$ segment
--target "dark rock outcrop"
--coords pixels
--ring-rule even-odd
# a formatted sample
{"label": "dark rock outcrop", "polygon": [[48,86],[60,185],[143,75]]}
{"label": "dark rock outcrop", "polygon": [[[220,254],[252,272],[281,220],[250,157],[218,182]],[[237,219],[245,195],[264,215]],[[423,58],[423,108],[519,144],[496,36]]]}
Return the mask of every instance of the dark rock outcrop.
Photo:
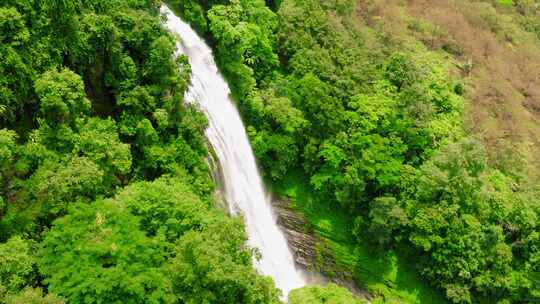
{"label": "dark rock outcrop", "polygon": [[324,275],[326,281],[331,281],[348,289],[354,294],[360,297],[370,300],[372,297],[368,291],[358,286],[352,278],[352,273],[336,264],[331,250],[323,239],[318,238],[310,227],[310,223],[300,214],[292,209],[288,200],[274,198],[272,201],[278,224],[283,231],[297,263],[303,266],[309,271],[320,273]]}

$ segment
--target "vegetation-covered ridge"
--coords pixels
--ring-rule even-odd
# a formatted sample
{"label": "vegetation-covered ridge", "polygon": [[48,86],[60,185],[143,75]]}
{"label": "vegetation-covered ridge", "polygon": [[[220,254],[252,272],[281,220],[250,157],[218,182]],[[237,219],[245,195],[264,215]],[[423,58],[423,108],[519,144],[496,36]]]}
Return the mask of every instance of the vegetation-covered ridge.
{"label": "vegetation-covered ridge", "polygon": [[[300,168],[318,199],[313,203],[328,207],[317,210],[342,210],[351,226],[330,233],[343,233],[345,241],[355,237],[359,245],[369,243],[380,252],[395,252],[414,262],[417,273],[454,303],[530,303],[540,301],[538,218],[539,214],[539,182],[536,161],[540,151],[536,93],[539,86],[537,72],[523,64],[513,73],[504,54],[534,65],[540,52],[538,32],[538,1],[448,1],[336,0],[285,0],[171,1],[172,5],[213,43],[219,65],[229,80],[246,122],[253,147],[268,179],[280,182],[294,168]],[[420,298],[402,296],[396,286],[385,289],[371,288],[386,301],[405,301],[420,302]],[[454,15],[461,28],[442,18],[447,12]],[[483,42],[483,53],[473,44]],[[478,38],[467,37],[472,30]],[[359,284],[366,276],[359,274]]]}

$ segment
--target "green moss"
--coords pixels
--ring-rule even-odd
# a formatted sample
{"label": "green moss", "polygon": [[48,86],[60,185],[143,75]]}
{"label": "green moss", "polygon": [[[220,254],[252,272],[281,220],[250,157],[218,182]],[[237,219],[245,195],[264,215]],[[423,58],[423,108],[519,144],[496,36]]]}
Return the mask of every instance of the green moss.
{"label": "green moss", "polygon": [[367,303],[363,300],[357,299],[347,290],[334,284],[329,284],[325,287],[315,286],[309,286],[292,291],[289,296],[289,304],[315,304],[319,303],[334,304],[360,304]]}
{"label": "green moss", "polygon": [[513,0],[496,0],[497,4],[504,6],[512,6],[514,4]]}
{"label": "green moss", "polygon": [[309,186],[307,177],[299,170],[292,170],[280,181],[272,184],[271,188],[274,193],[291,199],[292,207],[306,217],[313,228],[314,233],[326,243],[324,247],[331,250],[330,254],[334,257],[338,266],[343,269],[352,270],[352,275],[357,284],[366,288],[376,297],[375,303],[447,303],[443,294],[423,281],[414,267],[414,261],[409,260],[393,251],[377,252],[367,240],[358,241],[351,233],[353,224],[350,215],[331,203],[324,204],[321,197],[316,194]]}

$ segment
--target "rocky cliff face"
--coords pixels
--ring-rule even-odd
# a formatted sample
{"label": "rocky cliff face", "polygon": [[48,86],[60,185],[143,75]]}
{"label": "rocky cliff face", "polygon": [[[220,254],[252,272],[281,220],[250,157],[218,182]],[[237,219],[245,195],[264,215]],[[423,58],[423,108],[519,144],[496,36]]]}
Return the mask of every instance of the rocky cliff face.
{"label": "rocky cliff face", "polygon": [[326,281],[330,281],[347,288],[356,295],[370,300],[373,297],[364,289],[355,284],[352,278],[352,273],[336,264],[331,251],[325,241],[317,237],[310,228],[310,224],[303,216],[292,209],[288,200],[275,198],[272,201],[274,210],[277,216],[278,224],[284,232],[297,263],[303,266],[309,271],[315,272],[323,274]]}
{"label": "rocky cliff face", "polygon": [[[371,301],[372,297],[368,291],[360,287],[354,282],[351,272],[337,265],[330,249],[323,239],[316,237],[314,232],[310,227],[309,221],[290,207],[290,201],[280,198],[272,198],[273,209],[277,217],[278,224],[285,234],[288,244],[292,251],[296,262],[312,274],[313,284],[319,284],[331,281],[350,290],[353,294]],[[229,211],[228,204],[223,195],[223,179],[219,162],[216,161],[217,157],[208,144],[211,152],[208,157],[207,161],[211,169],[212,177],[216,185],[216,190],[214,194],[214,198],[217,205],[225,210]]]}

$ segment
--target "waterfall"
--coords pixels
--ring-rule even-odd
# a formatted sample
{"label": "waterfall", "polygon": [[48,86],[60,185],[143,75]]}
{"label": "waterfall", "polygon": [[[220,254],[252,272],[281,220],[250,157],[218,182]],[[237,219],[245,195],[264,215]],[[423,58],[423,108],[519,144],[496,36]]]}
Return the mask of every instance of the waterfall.
{"label": "waterfall", "polygon": [[254,262],[257,269],[263,275],[271,276],[286,298],[290,290],[304,286],[306,282],[303,271],[297,269],[293,258],[284,235],[277,225],[275,216],[272,211],[269,197],[266,192],[241,118],[230,96],[230,90],[225,80],[220,73],[214,61],[212,51],[190,26],[179,18],[167,7],[163,4],[161,11],[167,18],[164,25],[178,37],[177,47],[179,52],[188,56],[192,71],[191,83],[185,98],[187,103],[196,103],[207,116],[209,123],[206,135],[217,155],[222,170],[224,189],[224,195],[229,205],[231,213],[243,215],[248,236],[248,245],[259,249],[263,257],[259,260]]}

